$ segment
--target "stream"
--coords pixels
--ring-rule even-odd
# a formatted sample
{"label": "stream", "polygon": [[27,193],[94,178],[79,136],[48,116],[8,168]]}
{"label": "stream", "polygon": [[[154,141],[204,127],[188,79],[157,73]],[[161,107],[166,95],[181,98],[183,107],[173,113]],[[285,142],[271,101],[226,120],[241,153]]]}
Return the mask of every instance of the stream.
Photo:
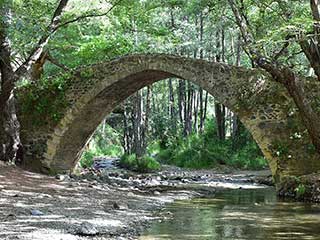
{"label": "stream", "polygon": [[231,240],[274,239],[320,239],[320,205],[314,204],[292,202],[284,202],[277,200],[275,189],[272,187],[249,189],[229,189],[219,190],[215,195],[204,198],[197,198],[189,200],[179,200],[168,206],[164,210],[168,215],[168,219],[153,223],[142,235],[139,239],[142,240],[181,239],[204,240],[208,239],[212,240],[225,239]]}

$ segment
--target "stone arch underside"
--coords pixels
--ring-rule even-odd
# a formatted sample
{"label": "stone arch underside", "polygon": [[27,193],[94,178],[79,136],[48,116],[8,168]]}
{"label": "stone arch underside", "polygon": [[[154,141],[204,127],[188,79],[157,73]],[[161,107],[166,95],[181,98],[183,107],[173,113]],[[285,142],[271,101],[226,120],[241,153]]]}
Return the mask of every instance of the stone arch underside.
{"label": "stone arch underside", "polygon": [[[277,179],[287,175],[302,175],[320,169],[319,158],[318,154],[307,149],[310,144],[308,137],[297,139],[291,138],[297,132],[305,132],[293,103],[283,87],[273,81],[269,75],[262,71],[232,66],[220,63],[214,63],[203,60],[167,55],[138,55],[126,56],[115,60],[78,69],[76,74],[67,80],[66,100],[69,104],[63,110],[62,118],[56,123],[51,123],[36,129],[22,120],[22,137],[27,148],[25,166],[43,171],[57,172],[70,170],[76,163],[85,144],[104,117],[125,99],[141,88],[157,81],[171,77],[175,77],[191,81],[203,88],[238,115],[240,119],[252,134],[268,161],[273,175]],[[20,117],[24,120],[29,118],[25,116]]]}

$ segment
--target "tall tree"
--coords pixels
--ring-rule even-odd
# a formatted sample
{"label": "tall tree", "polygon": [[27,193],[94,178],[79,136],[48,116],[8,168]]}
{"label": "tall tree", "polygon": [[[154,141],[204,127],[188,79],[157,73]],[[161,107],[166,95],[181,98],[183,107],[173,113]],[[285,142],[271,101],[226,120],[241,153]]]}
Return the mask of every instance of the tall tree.
{"label": "tall tree", "polygon": [[[224,140],[225,138],[225,127],[226,129],[225,122],[225,106],[217,101],[215,101],[215,115],[217,127],[217,135],[220,140]],[[216,35],[216,51],[217,51],[215,59],[216,59],[216,62],[220,62],[225,60],[224,57],[224,34],[222,30],[218,29]]]}
{"label": "tall tree", "polygon": [[[318,152],[320,152],[320,130],[319,126],[320,116],[313,107],[307,96],[306,96],[304,83],[294,71],[288,66],[278,61],[279,57],[285,54],[286,50],[289,45],[289,41],[287,39],[280,51],[271,56],[267,56],[257,47],[255,38],[249,23],[248,17],[244,10],[245,8],[243,1],[233,0],[228,0],[233,13],[242,36],[246,51],[254,63],[259,67],[264,69],[271,74],[274,80],[280,83],[285,87],[297,106],[300,115],[314,145]],[[315,48],[315,54],[317,54],[316,45],[315,43],[310,44],[308,49],[312,52],[311,49]],[[312,8],[318,5],[317,1],[311,1]],[[313,65],[317,73],[317,66],[308,58],[312,67]],[[286,19],[290,18],[291,13],[282,16]],[[306,54],[308,56],[307,51]]]}
{"label": "tall tree", "polygon": [[11,49],[9,36],[9,32],[11,17],[11,12],[13,5],[13,0],[2,0],[0,3],[0,65],[1,81],[0,104],[0,159],[14,162],[23,156],[22,151],[22,145],[20,140],[19,123],[16,113],[14,89],[17,82],[24,77],[35,80],[40,77],[45,60],[48,55],[46,52],[46,47],[52,37],[60,28],[65,27],[72,23],[74,23],[86,18],[103,16],[109,13],[118,3],[114,4],[107,12],[85,14],[77,17],[62,21],[62,15],[70,0],[59,0],[57,3],[50,20],[43,33],[31,49],[32,50],[25,49],[25,52],[29,52],[29,53],[24,60],[18,62],[13,59],[13,55]]}

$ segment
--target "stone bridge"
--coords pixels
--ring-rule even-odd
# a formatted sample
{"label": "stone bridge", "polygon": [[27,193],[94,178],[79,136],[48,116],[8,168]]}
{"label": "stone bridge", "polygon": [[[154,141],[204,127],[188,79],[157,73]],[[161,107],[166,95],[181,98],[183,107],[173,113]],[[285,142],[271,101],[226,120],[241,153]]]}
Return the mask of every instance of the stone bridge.
{"label": "stone bridge", "polygon": [[[25,148],[25,167],[38,171],[52,173],[70,170],[75,166],[86,144],[97,127],[106,116],[120,103],[138,90],[157,81],[172,77],[189,80],[200,86],[207,91],[236,114],[251,133],[268,161],[274,177],[277,181],[287,175],[301,175],[310,173],[320,169],[320,159],[309,140],[308,134],[299,117],[296,107],[284,88],[273,80],[268,74],[260,70],[232,66],[221,63],[214,63],[203,60],[167,55],[150,54],[126,56],[115,60],[86,67],[76,70],[73,74],[61,76],[51,80],[53,88],[48,90],[39,83],[18,89],[18,98],[21,108],[20,118],[22,126],[22,138]],[[30,98],[30,89],[32,93]]]}

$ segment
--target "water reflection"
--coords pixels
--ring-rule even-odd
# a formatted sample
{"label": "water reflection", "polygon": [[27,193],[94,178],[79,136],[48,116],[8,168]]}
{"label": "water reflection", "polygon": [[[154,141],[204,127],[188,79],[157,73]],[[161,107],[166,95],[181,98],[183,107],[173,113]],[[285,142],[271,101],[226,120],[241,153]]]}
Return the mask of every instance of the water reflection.
{"label": "water reflection", "polygon": [[195,199],[187,201],[177,201],[166,209],[173,213],[173,218],[161,223],[156,223],[144,233],[140,240],[170,239],[189,239],[198,240],[213,239],[217,240],[224,239],[236,240],[261,239],[267,240],[272,239],[320,239],[320,205],[310,204],[281,202],[277,201],[276,195],[273,188],[267,188],[263,189],[249,189],[225,190],[217,194],[213,198],[199,199]]}

